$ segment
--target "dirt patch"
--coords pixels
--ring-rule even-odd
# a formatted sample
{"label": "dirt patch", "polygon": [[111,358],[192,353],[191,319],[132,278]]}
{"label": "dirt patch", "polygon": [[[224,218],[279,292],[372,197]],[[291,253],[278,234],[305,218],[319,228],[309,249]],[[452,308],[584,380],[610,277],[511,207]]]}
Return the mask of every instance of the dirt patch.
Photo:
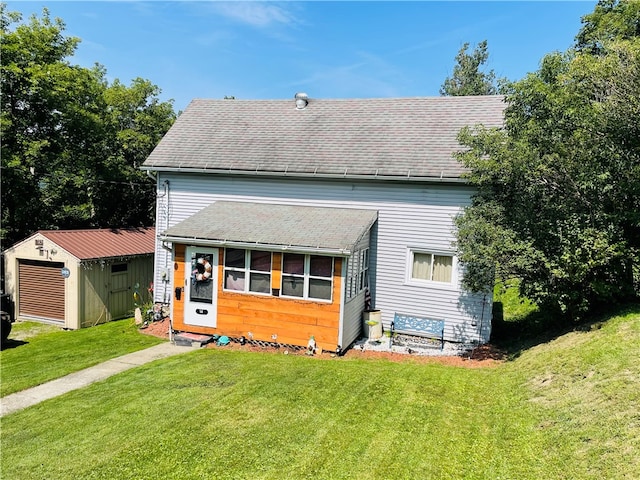
{"label": "dirt patch", "polygon": [[503,350],[499,349],[491,344],[486,344],[477,347],[472,350],[470,357],[471,360],[484,361],[494,361],[501,362],[506,361],[507,357],[507,353]]}
{"label": "dirt patch", "polygon": [[[469,368],[483,368],[495,366],[505,361],[506,357],[505,353],[488,344],[477,347],[465,356],[433,356],[415,355],[393,352],[351,349],[344,353],[343,358],[376,359],[383,359],[395,362],[432,363]],[[263,352],[299,355],[305,355],[304,350],[300,351],[290,350],[284,347],[279,348],[254,345],[248,344],[242,345],[232,342],[226,346],[220,347],[210,343],[206,348],[216,348],[258,352]],[[167,339],[169,338],[169,320],[165,319],[161,321],[151,323],[147,326],[140,329],[141,333]],[[328,352],[318,355],[313,358],[335,358],[335,354]]]}
{"label": "dirt patch", "polygon": [[169,331],[170,323],[168,318],[161,321],[152,322],[147,325],[140,328],[140,332],[144,334],[169,339]]}
{"label": "dirt patch", "polygon": [[488,345],[475,348],[471,353],[464,356],[443,356],[415,355],[403,353],[352,349],[346,352],[345,357],[353,358],[376,359],[384,359],[396,362],[408,362],[424,364],[431,363],[469,368],[484,368],[496,366],[505,360],[505,355]]}
{"label": "dirt patch", "polygon": [[25,327],[21,321],[16,321],[13,326],[9,339],[19,341],[25,340],[38,335],[43,334],[60,331],[62,330],[62,326],[31,322],[32,326]]}

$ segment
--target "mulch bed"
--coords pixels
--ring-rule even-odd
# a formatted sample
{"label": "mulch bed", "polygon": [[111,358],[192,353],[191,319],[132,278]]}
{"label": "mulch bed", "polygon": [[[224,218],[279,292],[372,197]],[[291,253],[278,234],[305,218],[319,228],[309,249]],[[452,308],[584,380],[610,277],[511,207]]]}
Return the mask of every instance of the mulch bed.
{"label": "mulch bed", "polygon": [[[506,357],[505,353],[489,344],[485,344],[474,349],[471,354],[463,357],[459,356],[423,356],[392,352],[382,352],[378,351],[349,349],[344,353],[343,358],[382,359],[397,362],[433,363],[470,368],[483,368],[495,366],[505,361]],[[283,353],[299,355],[305,355],[304,351],[294,351],[283,348],[267,347],[247,344],[241,345],[234,341],[225,346],[219,347],[212,343],[207,345],[207,348],[236,349],[238,350],[275,353]],[[151,323],[147,326],[140,329],[141,333],[167,339],[169,338],[169,319]],[[315,355],[314,358],[335,358],[335,354],[327,352],[320,355]]]}

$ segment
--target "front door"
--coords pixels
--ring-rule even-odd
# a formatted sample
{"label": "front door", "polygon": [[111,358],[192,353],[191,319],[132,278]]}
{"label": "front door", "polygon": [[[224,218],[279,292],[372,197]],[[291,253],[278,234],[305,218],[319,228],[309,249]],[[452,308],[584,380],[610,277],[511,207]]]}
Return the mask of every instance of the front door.
{"label": "front door", "polygon": [[216,327],[217,313],[218,253],[218,248],[198,247],[190,246],[186,247],[185,258],[185,299],[184,322],[189,325],[208,327]]}

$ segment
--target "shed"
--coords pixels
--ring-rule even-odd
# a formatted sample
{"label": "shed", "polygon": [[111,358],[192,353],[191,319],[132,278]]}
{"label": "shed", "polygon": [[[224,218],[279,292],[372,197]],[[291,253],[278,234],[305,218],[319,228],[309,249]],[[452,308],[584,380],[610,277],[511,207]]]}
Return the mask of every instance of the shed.
{"label": "shed", "polygon": [[46,322],[59,325],[68,329],[77,329],[95,325],[131,315],[137,304],[150,302],[152,298],[153,269],[155,242],[155,228],[119,229],[43,230],[37,232],[4,251],[5,267],[5,289],[13,301],[16,319]]}

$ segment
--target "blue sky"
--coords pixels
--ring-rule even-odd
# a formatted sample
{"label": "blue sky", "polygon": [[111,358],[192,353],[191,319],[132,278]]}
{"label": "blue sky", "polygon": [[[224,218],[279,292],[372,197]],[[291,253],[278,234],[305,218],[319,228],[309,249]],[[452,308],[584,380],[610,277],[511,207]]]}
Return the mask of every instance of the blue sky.
{"label": "blue sky", "polygon": [[593,11],[596,1],[478,1],[340,2],[318,1],[311,2],[185,1],[170,2],[158,1],[36,1],[7,2],[9,10],[20,11],[25,22],[33,12],[40,15],[44,6],[66,23],[66,35],[80,37],[81,43],[71,62],[88,67],[97,62],[106,68],[109,80],[117,79],[128,85],[136,76],[148,79],[162,89],[161,99],[173,99],[176,110],[183,110],[192,98],[286,99],[304,91],[312,98],[351,98],[437,96],[443,82],[452,72],[457,52],[465,42],[475,45],[486,38],[490,55],[487,67],[500,76],[516,80],[537,69],[544,54],[569,48],[581,26],[580,17]]}

